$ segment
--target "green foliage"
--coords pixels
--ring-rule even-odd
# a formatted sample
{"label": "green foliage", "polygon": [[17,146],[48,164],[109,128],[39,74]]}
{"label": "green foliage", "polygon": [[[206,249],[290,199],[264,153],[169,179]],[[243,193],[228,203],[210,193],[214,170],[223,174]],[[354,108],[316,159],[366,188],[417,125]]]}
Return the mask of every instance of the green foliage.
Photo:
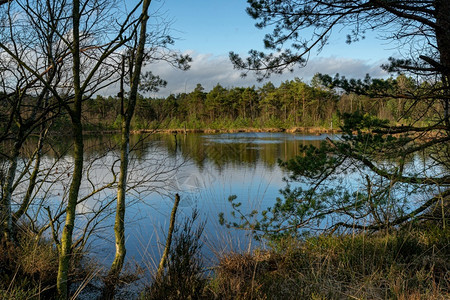
{"label": "green foliage", "polygon": [[[192,92],[169,96],[163,99],[155,99],[139,96],[136,105],[136,115],[131,127],[135,129],[160,128],[184,128],[185,123],[187,129],[224,129],[253,127],[268,128],[284,128],[304,126],[331,128],[331,121],[336,130],[340,125],[341,114],[360,112],[365,121],[374,120],[378,117],[387,117],[389,123],[377,125],[386,125],[393,122],[406,121],[409,116],[408,106],[404,104],[400,105],[396,98],[379,100],[380,94],[389,92],[378,90],[382,88],[389,88],[396,91],[418,88],[410,79],[399,76],[398,79],[382,80],[371,79],[366,82],[352,81],[339,77],[330,83],[325,80],[331,76],[317,74],[311,86],[296,78],[292,80],[283,82],[277,87],[269,83],[258,89],[254,87],[228,89],[217,84],[211,91],[205,92],[200,83]],[[98,96],[94,99],[88,99],[85,103],[87,114],[87,128],[96,129],[117,129],[117,116],[120,110],[120,102],[119,98]],[[345,82],[347,86],[356,87],[348,88],[348,92],[365,90],[378,91],[370,96],[357,96],[353,94],[340,94],[336,87],[341,89]],[[423,115],[423,123],[433,118],[433,114]]]}
{"label": "green foliage", "polygon": [[389,123],[389,120],[382,120],[374,116],[367,113],[362,113],[359,111],[352,113],[344,113],[341,117],[344,121],[342,128],[343,132],[347,134],[352,134],[353,131],[361,132],[363,130],[369,130],[373,129],[386,128]]}
{"label": "green foliage", "polygon": [[[341,226],[345,228],[378,230],[397,226],[402,223],[421,218],[425,211],[441,201],[443,207],[447,207],[450,194],[450,156],[441,154],[448,148],[450,125],[450,98],[449,94],[450,60],[448,54],[450,49],[449,28],[439,24],[449,24],[449,14],[439,13],[450,9],[449,1],[404,1],[400,3],[388,1],[277,1],[249,0],[247,12],[257,21],[256,27],[269,29],[264,39],[264,45],[270,52],[251,50],[246,60],[231,51],[230,58],[235,67],[245,72],[254,71],[258,79],[268,78],[272,74],[279,74],[286,70],[292,70],[294,65],[304,66],[311,51],[325,47],[333,29],[348,30],[347,43],[353,43],[364,37],[366,30],[381,30],[384,36],[396,41],[400,40],[399,47],[401,54],[409,53],[409,57],[398,59],[390,58],[390,64],[382,67],[387,71],[400,73],[397,78],[373,79],[368,75],[363,79],[347,79],[343,76],[315,75],[312,81],[314,93],[319,89],[344,93],[337,104],[342,113],[341,117],[344,121],[342,140],[329,142],[330,146],[323,146],[319,149],[304,149],[303,157],[283,165],[292,174],[290,179],[309,183],[307,188],[286,188],[283,193],[284,198],[262,214],[262,221],[269,220],[268,227],[262,227],[266,234],[275,230],[290,230],[306,226],[309,220],[320,220],[326,215],[334,230]],[[331,181],[347,170],[362,174],[359,179],[353,179],[354,186],[341,193],[342,182]],[[268,92],[263,102],[270,105],[273,99],[287,99],[289,94],[279,95],[279,90]],[[334,156],[340,163],[328,173],[328,155]],[[412,52],[403,47],[424,40],[428,40]],[[319,120],[330,119],[322,116],[319,104],[311,116],[320,116]],[[271,106],[270,114],[277,115],[283,105]],[[321,97],[315,96],[307,103],[314,107]],[[407,162],[414,161],[421,155],[425,156],[421,165]],[[315,207],[316,213],[308,212],[308,207]],[[326,201],[323,196],[336,199]],[[328,201],[325,206],[315,206]],[[335,190],[331,195],[328,187]],[[307,122],[303,114],[303,124]]]}
{"label": "green foliage", "polygon": [[313,180],[318,179],[324,174],[328,174],[336,169],[342,161],[338,157],[331,154],[332,148],[327,142],[322,142],[320,147],[315,147],[311,145],[306,146],[302,145],[300,147],[300,152],[303,154],[284,162],[279,160],[279,165],[292,172],[290,176],[291,180],[298,180],[300,176],[303,176]]}
{"label": "green foliage", "polygon": [[[147,98],[140,95],[137,100],[135,117],[131,124],[133,129],[146,129],[157,128],[178,129],[182,128],[195,129],[226,129],[256,127],[265,128],[318,127],[338,129],[342,121],[346,119],[345,129],[357,130],[382,129],[397,123],[407,123],[413,120],[419,124],[430,124],[436,117],[437,108],[434,103],[429,111],[430,104],[415,103],[413,94],[417,96],[425,93],[426,86],[420,86],[409,77],[401,75],[396,78],[382,79],[374,79],[367,77],[363,80],[349,80],[337,74],[334,78],[328,75],[316,74],[310,86],[297,78],[283,82],[277,88],[270,82],[259,88],[252,87],[242,88],[225,88],[219,84],[207,93],[199,83],[192,92],[173,95],[159,99]],[[86,114],[85,128],[89,130],[99,130],[118,129],[117,117],[121,109],[119,98],[98,96],[94,99],[88,99],[84,102]],[[395,93],[411,95],[411,99],[399,101]],[[428,113],[418,115],[410,106],[418,106]],[[61,116],[55,124],[68,117]],[[357,122],[359,127],[353,127]]]}
{"label": "green foliage", "polygon": [[[448,177],[445,170],[438,177],[433,169],[426,166],[425,161],[432,162],[434,166],[445,165],[446,158],[441,156],[442,150],[433,150],[431,157],[423,156],[425,170],[412,163],[417,158],[416,149],[420,149],[422,141],[407,135],[390,134],[382,131],[389,128],[388,121],[358,111],[352,114],[345,113],[340,116],[345,121],[342,127],[343,135],[337,140],[326,139],[319,147],[311,146],[300,146],[301,155],[287,161],[278,163],[290,174],[285,180],[287,184],[272,206],[258,213],[243,211],[235,198],[231,198],[233,212],[230,220],[226,220],[222,214],[221,223],[229,226],[253,231],[257,238],[264,237],[271,239],[278,239],[287,235],[301,236],[309,231],[326,230],[332,232],[336,230],[361,230],[368,229],[376,231],[397,226],[403,223],[423,218],[427,210],[443,201],[443,206],[447,207],[449,191],[444,187],[448,186]],[[438,196],[412,204],[411,197],[419,198],[429,194]],[[436,142],[437,149],[442,149],[443,144]],[[347,180],[347,174],[353,174],[352,180]],[[445,227],[445,216],[442,222]],[[439,156],[443,159],[435,160]]]}
{"label": "green foliage", "polygon": [[285,123],[275,116],[271,116],[269,119],[263,122],[262,123],[261,127],[266,128],[286,128]]}

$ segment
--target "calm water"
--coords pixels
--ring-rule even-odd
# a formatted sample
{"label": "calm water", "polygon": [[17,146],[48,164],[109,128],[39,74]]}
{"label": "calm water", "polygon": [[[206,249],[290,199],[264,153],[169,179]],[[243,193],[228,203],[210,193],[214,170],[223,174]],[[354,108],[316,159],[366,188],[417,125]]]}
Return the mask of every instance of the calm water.
{"label": "calm water", "polygon": [[[127,260],[150,265],[159,258],[164,243],[175,193],[179,193],[181,198],[177,219],[179,223],[192,214],[193,208],[199,211],[198,224],[205,221],[204,243],[203,252],[208,259],[214,259],[216,253],[233,250],[240,251],[248,249],[255,244],[247,232],[226,228],[218,224],[218,214],[222,212],[230,219],[231,207],[227,197],[235,194],[242,205],[242,210],[248,212],[254,209],[264,209],[272,205],[285,185],[283,178],[287,174],[278,167],[278,159],[286,160],[299,154],[299,146],[309,144],[317,145],[329,135],[309,135],[278,133],[234,133],[230,134],[160,134],[132,136],[132,148],[128,181],[126,224]],[[101,136],[85,137],[85,172],[79,199],[87,198],[77,206],[76,232],[75,240],[89,235],[87,248],[106,267],[111,263],[114,255],[114,233],[113,229],[115,206],[116,186],[103,187],[112,181],[119,168],[118,136],[107,135]],[[70,139],[52,141],[53,146],[47,148],[42,163],[43,171],[39,179],[40,184],[29,213],[30,218],[41,225],[48,223],[49,213],[43,207],[49,207],[51,217],[56,216],[64,211],[73,165]],[[26,186],[18,186],[16,199],[22,199]],[[63,218],[54,223],[57,230],[61,230],[64,222]]]}
{"label": "calm water", "polygon": [[[232,220],[229,196],[236,195],[238,201],[242,203],[241,210],[245,212],[265,209],[273,205],[281,190],[287,184],[282,180],[287,174],[278,167],[278,159],[287,160],[299,154],[299,146],[311,144],[318,146],[328,135],[308,135],[281,133],[234,133],[230,134],[169,134],[137,135],[132,136],[128,183],[126,220],[127,256],[129,261],[149,265],[158,260],[164,243],[175,193],[180,194],[181,200],[177,216],[178,223],[191,216],[193,210],[197,209],[199,213],[197,224],[205,222],[203,254],[209,259],[215,259],[215,254],[224,251],[244,251],[256,244],[245,231],[226,228],[218,224],[218,215],[222,212],[228,220]],[[84,175],[77,212],[75,241],[89,236],[88,249],[100,263],[109,266],[114,254],[114,233],[113,229],[115,208],[116,184],[109,185],[119,173],[118,135],[86,137]],[[67,139],[52,142],[53,147],[47,148],[42,164],[44,170],[39,178],[40,184],[30,209],[29,217],[41,225],[48,224],[49,214],[45,207],[49,207],[51,217],[63,215],[73,166],[71,141]],[[414,193],[408,188],[392,192],[404,201],[404,210],[407,211],[424,199],[423,193]],[[442,170],[434,169],[420,156],[410,161],[405,172],[422,174],[425,167],[434,175]],[[361,176],[356,172],[343,175],[348,189],[361,185]],[[18,188],[15,199],[22,199],[26,185]],[[54,221],[56,230],[61,230],[65,220]]]}
{"label": "calm water", "polygon": [[[329,135],[309,135],[278,133],[235,133],[231,134],[170,134],[136,135],[132,136],[127,195],[126,230],[127,261],[152,268],[158,262],[164,243],[175,193],[180,194],[181,200],[177,216],[178,224],[190,217],[194,208],[200,213],[196,224],[205,223],[203,255],[207,258],[206,264],[211,264],[219,253],[230,251],[246,251],[256,244],[246,231],[225,228],[218,223],[218,213],[224,213],[227,219],[233,221],[231,214],[232,210],[228,198],[234,194],[242,205],[241,210],[245,212],[266,209],[274,204],[279,192],[286,184],[282,179],[287,175],[278,165],[278,159],[287,160],[299,154],[299,146],[311,144],[317,146]],[[88,240],[87,249],[105,267],[109,267],[114,255],[114,223],[116,184],[108,185],[119,172],[118,135],[86,137],[84,175],[77,212],[75,240]],[[39,187],[29,211],[29,218],[40,225],[48,224],[49,214],[53,217],[63,215],[73,166],[71,141],[67,138],[52,142],[53,147],[47,147],[42,163],[43,170],[39,179]],[[398,197],[405,212],[427,198],[422,190],[400,189],[391,191],[391,195]],[[434,168],[424,157],[413,157],[405,169],[405,173],[436,175],[446,171]],[[339,182],[351,190],[361,186],[361,176],[354,170],[341,175],[344,180]],[[19,186],[14,199],[21,199],[27,186]],[[61,231],[65,220],[61,218],[53,222],[56,230]],[[383,161],[385,165],[391,162]]]}
{"label": "calm water", "polygon": [[[190,216],[194,208],[199,211],[199,219],[197,223],[206,222],[203,252],[208,259],[214,259],[217,252],[234,250],[239,251],[246,250],[255,244],[247,232],[226,228],[218,224],[218,215],[221,211],[230,218],[231,208],[227,198],[231,195],[237,195],[244,211],[265,208],[272,205],[279,194],[279,190],[285,186],[282,178],[286,175],[278,166],[278,159],[286,160],[297,155],[301,144],[319,144],[327,135],[314,136],[279,133],[236,133],[232,134],[218,134],[156,135],[140,144],[136,144],[129,181],[130,185],[148,176],[148,182],[144,182],[129,192],[128,201],[135,202],[128,209],[126,226],[128,258],[147,262],[159,256],[168,226],[169,218],[173,203],[174,193],[179,193],[181,198],[178,214],[178,222]],[[101,259],[108,264],[115,250],[112,242],[113,230],[103,230],[92,243],[92,249],[99,253],[109,253]],[[134,142],[141,137],[135,136]]]}
{"label": "calm water", "polygon": [[[152,265],[159,257],[164,242],[175,193],[179,193],[181,197],[177,220],[180,222],[191,215],[193,209],[198,209],[199,215],[198,224],[205,221],[204,244],[203,252],[208,259],[214,259],[217,252],[234,250],[239,251],[246,250],[254,244],[247,232],[224,228],[218,224],[218,215],[221,211],[230,218],[231,207],[228,201],[229,195],[236,195],[242,204],[242,210],[264,209],[272,205],[279,194],[279,190],[285,186],[282,178],[286,175],[278,166],[278,159],[286,160],[299,154],[299,145],[311,144],[318,145],[327,135],[316,136],[284,133],[235,133],[231,134],[185,134],[138,135],[132,136],[132,149],[127,198],[129,204],[126,214],[127,257],[129,261]],[[113,231],[115,186],[104,189],[90,197],[77,207],[77,238],[91,234],[89,241],[89,251],[103,264],[110,265],[114,254],[114,235]],[[57,155],[70,148],[70,141],[59,141],[59,149],[49,149],[43,162],[44,166],[50,169],[32,208],[40,220],[48,220],[48,214],[39,207],[50,206],[52,217],[63,209],[71,176],[72,160],[70,153]],[[86,152],[85,173],[80,199],[113,180],[113,172],[118,172],[119,162],[119,152],[117,148],[118,136],[98,136],[86,138],[85,145]]]}

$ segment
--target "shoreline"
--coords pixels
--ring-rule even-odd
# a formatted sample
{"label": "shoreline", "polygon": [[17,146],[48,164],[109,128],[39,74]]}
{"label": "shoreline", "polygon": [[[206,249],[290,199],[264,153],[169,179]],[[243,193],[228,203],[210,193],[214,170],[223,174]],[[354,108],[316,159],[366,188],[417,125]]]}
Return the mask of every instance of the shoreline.
{"label": "shoreline", "polygon": [[[170,129],[142,129],[130,130],[130,134],[154,133],[171,134],[175,134],[182,133],[180,134],[197,133],[208,133],[206,134],[215,133],[257,133],[262,132],[275,133],[279,132],[292,133],[300,133],[315,134],[317,135],[327,133],[334,134],[342,132],[340,129],[336,129],[317,127],[303,127],[281,128],[258,128],[250,127],[248,128],[243,128],[213,129],[209,128],[199,129],[186,129],[182,128]],[[120,133],[120,130],[87,130],[83,132],[86,134],[115,134]]]}

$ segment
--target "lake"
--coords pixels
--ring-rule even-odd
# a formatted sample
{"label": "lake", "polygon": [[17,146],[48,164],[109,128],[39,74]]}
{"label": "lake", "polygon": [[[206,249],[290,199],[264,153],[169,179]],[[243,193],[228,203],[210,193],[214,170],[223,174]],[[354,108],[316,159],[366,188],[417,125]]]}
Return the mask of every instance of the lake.
{"label": "lake", "polygon": [[[278,166],[278,159],[287,160],[300,154],[300,145],[318,145],[327,138],[337,139],[338,135],[312,135],[281,133],[232,133],[210,134],[189,134],[146,134],[132,135],[127,194],[126,233],[127,262],[143,265],[150,269],[157,264],[164,245],[175,194],[179,193],[181,200],[177,215],[177,223],[182,224],[185,219],[190,217],[194,209],[200,213],[196,224],[205,223],[203,254],[207,265],[212,265],[218,254],[231,251],[246,251],[257,245],[247,231],[227,228],[219,224],[219,214],[223,213],[226,219],[232,221],[232,207],[228,200],[234,194],[242,204],[240,208],[243,212],[260,211],[272,206],[287,183],[283,180],[288,174]],[[75,244],[88,241],[85,248],[99,263],[107,268],[111,264],[115,252],[113,227],[114,223],[116,189],[115,178],[118,174],[120,162],[120,153],[118,149],[119,135],[97,135],[85,137],[85,156],[84,175],[80,192],[74,239]],[[71,140],[66,137],[53,137],[52,147],[47,147],[42,161],[39,185],[28,213],[28,219],[39,226],[47,224],[51,215],[55,230],[60,232],[64,224],[64,212],[73,165]],[[385,202],[380,203],[380,208],[388,216],[399,209],[406,213],[424,201],[426,193],[435,193],[420,186],[398,184],[396,188],[392,187]],[[365,176],[350,161],[345,170],[338,171],[339,180],[331,180],[327,183],[330,188],[343,187],[351,192],[364,193]],[[404,174],[439,175],[445,171],[430,165],[424,156],[413,156],[405,166]],[[27,174],[16,190],[14,199],[21,199],[26,189]],[[313,226],[326,228],[338,220],[331,215]],[[395,168],[397,163],[384,160],[381,164]],[[294,186],[306,187],[306,183],[295,182]],[[32,152],[33,148],[31,144],[24,152]],[[352,222],[350,213],[344,221]],[[25,158],[21,163],[22,167],[28,162]],[[372,182],[377,185],[375,176]],[[380,189],[384,187],[380,181]]]}
{"label": "lake", "polygon": [[[157,265],[164,245],[175,194],[179,194],[181,198],[176,222],[180,224],[196,210],[200,213],[196,224],[205,223],[203,253],[206,267],[213,265],[218,255],[231,251],[247,251],[256,246],[265,246],[256,242],[247,231],[226,228],[219,224],[219,214],[223,213],[227,219],[232,221],[232,207],[227,198],[234,194],[242,205],[240,209],[244,212],[265,209],[272,206],[280,195],[279,190],[287,186],[283,178],[288,174],[278,166],[278,159],[287,160],[300,154],[300,145],[318,145],[327,138],[340,138],[336,135],[310,135],[283,133],[245,133],[191,134],[141,134],[132,136],[127,195],[126,232],[127,262],[140,265],[152,271]],[[118,174],[120,153],[118,149],[119,135],[97,135],[85,137],[85,157],[84,176],[80,192],[74,239],[75,244],[88,241],[85,246],[90,256],[96,259],[101,266],[109,268],[114,256],[114,222],[116,187],[115,178]],[[42,171],[39,178],[39,186],[29,210],[28,219],[39,226],[48,224],[49,216],[54,219],[53,226],[60,233],[64,224],[64,212],[73,165],[71,140],[64,137],[53,137],[52,147],[46,147],[41,167]],[[426,190],[418,186],[407,187],[401,186],[389,191],[388,201],[380,206],[387,215],[399,207],[406,213],[423,201]],[[333,188],[337,185],[345,185],[346,190],[355,191],[364,185],[365,176],[361,176],[360,170],[352,170],[351,162],[345,171],[337,175],[344,180],[331,181],[329,187]],[[405,166],[405,174],[439,175],[445,171],[432,167],[424,156],[413,156]],[[26,188],[27,174],[14,194],[20,199]],[[333,219],[324,219],[319,226],[328,227]],[[32,152],[33,148],[31,144],[24,152]],[[382,165],[390,165],[390,161],[382,161]],[[20,164],[24,166],[28,161],[24,159]],[[388,202],[397,197],[399,202]],[[304,183],[293,183],[303,187]]]}
{"label": "lake", "polygon": [[[175,193],[179,193],[181,200],[177,215],[178,224],[191,215],[194,208],[199,212],[198,224],[205,222],[203,253],[208,260],[214,260],[217,254],[229,251],[245,251],[255,245],[248,232],[227,228],[218,224],[218,215],[222,212],[230,219],[231,207],[228,197],[235,194],[244,211],[267,208],[274,203],[285,183],[282,178],[287,175],[278,165],[278,159],[287,160],[299,154],[299,146],[310,144],[318,146],[328,135],[310,135],[279,133],[224,133],[220,134],[149,134],[133,135],[131,141],[130,173],[128,180],[126,223],[126,234],[127,260],[152,267],[159,258],[167,231]],[[118,172],[119,165],[118,136],[114,135],[86,136],[85,145],[85,173],[79,198],[87,197],[77,208],[76,230],[75,240],[89,235],[88,250],[102,265],[109,266],[114,256],[114,235],[113,228],[116,190],[114,185],[103,189],[100,188],[113,181],[114,172]],[[41,176],[42,182],[30,210],[30,215],[43,224],[48,221],[48,212],[42,208],[49,207],[51,216],[56,216],[63,211],[71,176],[72,166],[71,145],[69,140],[64,138],[55,143],[58,147],[48,148],[42,164],[46,171]],[[63,223],[56,222],[56,230],[61,230]]]}

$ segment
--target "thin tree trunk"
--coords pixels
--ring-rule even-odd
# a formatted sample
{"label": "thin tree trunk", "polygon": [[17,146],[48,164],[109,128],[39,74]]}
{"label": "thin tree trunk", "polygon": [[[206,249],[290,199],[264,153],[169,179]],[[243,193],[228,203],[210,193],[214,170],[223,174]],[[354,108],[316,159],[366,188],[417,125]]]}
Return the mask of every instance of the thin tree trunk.
{"label": "thin tree trunk", "polygon": [[59,264],[57,278],[57,291],[60,299],[67,299],[68,295],[68,276],[70,259],[72,254],[72,239],[76,213],[76,208],[81,181],[82,177],[84,149],[81,117],[82,107],[82,94],[80,76],[80,36],[79,32],[80,18],[80,0],[74,0],[72,4],[72,24],[73,22],[72,35],[73,39],[72,46],[72,56],[73,64],[72,69],[74,93],[74,110],[68,109],[71,119],[74,142],[74,169],[68,197],[68,201],[66,209],[66,219],[62,234],[59,250]]}
{"label": "thin tree trunk", "polygon": [[121,93],[121,120],[122,124],[121,129],[121,143],[120,147],[121,151],[120,166],[120,171],[117,192],[116,212],[114,229],[115,235],[115,244],[116,250],[115,257],[110,269],[109,276],[113,279],[117,279],[123,266],[126,253],[124,227],[125,209],[126,183],[128,171],[129,149],[129,121],[128,123],[124,111],[124,93],[123,82],[125,74],[125,57],[123,57],[122,65],[121,84],[120,95]]}
{"label": "thin tree trunk", "polygon": [[7,241],[12,241],[12,212],[11,205],[14,181],[16,173],[17,167],[18,158],[20,153],[20,149],[22,144],[20,141],[17,141],[14,146],[13,152],[11,157],[7,175],[6,177],[6,181],[3,187],[3,194],[1,206],[1,212],[0,216],[2,224],[1,226],[3,238]]}
{"label": "thin tree trunk", "polygon": [[126,205],[125,197],[126,189],[126,180],[128,172],[130,123],[134,114],[138,93],[138,88],[140,80],[141,67],[143,62],[146,39],[148,12],[151,0],[144,0],[142,6],[142,17],[138,45],[131,78],[131,84],[128,105],[126,111],[122,114],[121,163],[118,187],[115,224],[114,229],[115,233],[116,253],[109,273],[111,280],[117,279],[123,267],[126,253],[125,242],[125,224],[124,224]]}
{"label": "thin tree trunk", "polygon": [[[40,164],[41,160],[43,143],[46,133],[47,129],[43,129],[40,134],[38,143],[36,151],[34,167],[29,180],[29,184],[24,198],[18,210],[14,213],[12,217],[13,219],[13,223],[16,223],[23,215],[27,210],[29,206],[36,183],[37,178],[40,168]],[[14,231],[17,230],[13,228]]]}
{"label": "thin tree trunk", "polygon": [[179,194],[176,194],[174,203],[173,208],[171,214],[169,227],[168,234],[166,242],[164,251],[160,261],[157,273],[157,279],[160,279],[163,274],[164,270],[164,267],[166,263],[170,250],[175,223],[178,206],[180,201],[180,197]]}
{"label": "thin tree trunk", "polygon": [[115,257],[109,272],[109,277],[113,282],[117,280],[123,266],[126,254],[125,239],[125,223],[126,197],[126,190],[128,170],[129,152],[129,124],[125,124],[128,122],[123,121],[122,125],[121,142],[121,159],[120,170],[117,193],[116,213],[114,229],[115,237],[115,246],[116,248]]}
{"label": "thin tree trunk", "polygon": [[305,126],[305,96],[303,93],[302,98],[302,122],[303,124],[301,125]]}
{"label": "thin tree trunk", "polygon": [[68,197],[68,201],[66,209],[66,219],[62,234],[59,252],[59,265],[57,277],[57,289],[60,299],[67,299],[68,293],[68,279],[69,265],[72,254],[72,239],[76,213],[76,208],[79,190],[81,184],[83,164],[83,137],[81,120],[72,123],[74,133],[74,169]]}

